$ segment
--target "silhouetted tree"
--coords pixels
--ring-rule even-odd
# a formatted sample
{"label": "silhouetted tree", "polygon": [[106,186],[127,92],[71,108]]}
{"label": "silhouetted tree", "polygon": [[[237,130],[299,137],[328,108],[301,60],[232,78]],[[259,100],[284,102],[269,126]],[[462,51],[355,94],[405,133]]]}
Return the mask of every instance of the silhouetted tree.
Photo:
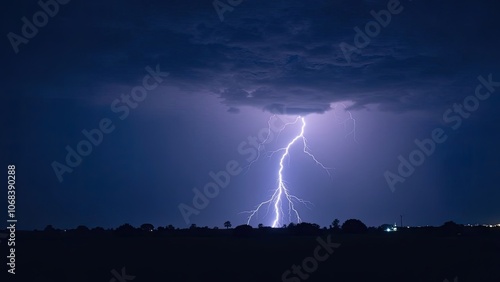
{"label": "silhouetted tree", "polygon": [[168,230],[175,230],[175,227],[174,226],[170,224],[171,225],[169,225],[165,228]]}
{"label": "silhouetted tree", "polygon": [[128,236],[132,235],[136,233],[136,229],[131,225],[127,223],[124,224],[118,227],[115,231],[116,234],[122,236]]}
{"label": "silhouetted tree", "polygon": [[152,224],[148,223],[145,223],[140,226],[141,230],[145,231],[150,232],[154,230],[154,226]]}
{"label": "silhouetted tree", "polygon": [[295,224],[291,223],[288,225],[288,229],[290,229],[294,234],[301,235],[316,235],[320,229],[320,225],[314,223],[300,222],[302,223]]}
{"label": "silhouetted tree", "polygon": [[213,227],[214,230],[218,230],[219,228],[216,226]]}
{"label": "silhouetted tree", "polygon": [[101,227],[96,227],[92,229],[91,232],[96,233],[104,233],[105,231],[105,229]]}
{"label": "silhouetted tree", "polygon": [[261,223],[259,223],[258,226],[259,229],[263,228],[265,226]]}
{"label": "silhouetted tree", "polygon": [[83,225],[79,225],[75,230],[76,233],[80,234],[84,234],[89,232],[90,231],[89,228]]}
{"label": "silhouetted tree", "polygon": [[56,230],[52,225],[48,225],[44,228],[44,232],[52,233],[57,231]]}
{"label": "silhouetted tree", "polygon": [[339,231],[340,229],[340,227],[339,222],[340,224],[339,218],[338,220],[337,218],[333,220],[331,227],[332,230],[333,228],[333,231]]}
{"label": "silhouetted tree", "polygon": [[244,224],[245,225],[240,225],[234,228],[233,235],[239,237],[247,237],[253,234],[253,229],[250,225]]}
{"label": "silhouetted tree", "polygon": [[444,223],[440,228],[443,234],[448,235],[457,235],[461,233],[461,231],[462,227],[458,224],[452,221],[448,221]]}
{"label": "silhouetted tree", "polygon": [[367,227],[364,223],[357,219],[349,219],[344,222],[342,226],[342,231],[346,233],[364,233],[368,231]]}
{"label": "silhouetted tree", "polygon": [[228,228],[232,227],[232,226],[230,221],[227,221],[224,223],[224,227],[226,227],[226,229],[230,229]]}
{"label": "silhouetted tree", "polygon": [[192,223],[189,229],[194,230],[192,229],[197,229],[197,225],[193,223],[193,225]]}

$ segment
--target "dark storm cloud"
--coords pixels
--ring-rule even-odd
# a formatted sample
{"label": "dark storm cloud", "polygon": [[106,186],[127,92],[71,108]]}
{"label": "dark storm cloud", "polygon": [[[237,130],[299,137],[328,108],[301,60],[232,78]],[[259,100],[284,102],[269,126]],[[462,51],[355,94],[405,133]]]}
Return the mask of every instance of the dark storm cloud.
{"label": "dark storm cloud", "polygon": [[[38,96],[76,98],[80,95],[92,100],[103,94],[99,89],[111,85],[134,85],[141,76],[141,70],[147,65],[161,64],[163,70],[171,72],[169,83],[184,91],[216,93],[232,112],[240,106],[252,106],[269,111],[275,110],[294,114],[321,113],[329,110],[332,102],[349,100],[354,102],[353,108],[376,103],[381,109],[398,111],[419,110],[444,106],[466,94],[467,87],[473,87],[476,76],[487,74],[499,59],[498,50],[500,39],[492,33],[498,26],[495,16],[495,1],[459,3],[452,1],[401,1],[402,12],[393,15],[389,23],[359,54],[353,53],[349,64],[339,46],[343,42],[354,46],[355,27],[362,29],[373,18],[369,11],[387,9],[387,1],[246,1],[224,14],[224,23],[220,20],[210,0],[204,1],[151,1],[144,3],[125,1],[105,3],[71,3],[27,45],[20,45],[20,54],[7,59],[7,72],[4,77],[16,79],[28,75],[32,77],[31,84],[14,83],[8,86],[11,92],[30,93],[37,89]],[[9,31],[19,32],[21,24],[17,15],[7,20]]]}

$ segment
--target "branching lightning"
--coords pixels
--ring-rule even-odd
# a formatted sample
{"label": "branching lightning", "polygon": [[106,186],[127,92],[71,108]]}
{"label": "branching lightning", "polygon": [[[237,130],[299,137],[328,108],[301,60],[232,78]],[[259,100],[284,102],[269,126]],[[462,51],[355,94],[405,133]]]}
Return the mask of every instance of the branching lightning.
{"label": "branching lightning", "polygon": [[[286,146],[270,152],[268,158],[276,154],[281,153],[279,164],[277,183],[277,187],[272,190],[272,196],[267,200],[261,203],[253,210],[242,212],[250,214],[247,219],[247,224],[249,224],[253,217],[258,215],[258,212],[265,206],[267,206],[266,215],[268,214],[270,209],[273,208],[274,218],[272,227],[280,227],[284,220],[285,214],[283,206],[288,206],[288,221],[291,222],[294,217],[299,224],[302,220],[299,213],[295,206],[298,203],[303,204],[308,208],[313,203],[301,199],[291,194],[283,175],[285,167],[285,160],[290,161],[290,150],[293,145],[301,140],[303,148],[303,152],[310,157],[313,161],[327,172],[331,178],[330,169],[325,166],[314,156],[309,148],[305,135],[306,122],[304,117],[299,116],[292,121],[286,122],[277,129],[273,129],[277,132],[276,140],[285,128],[291,125],[301,123],[300,133],[293,138]],[[347,132],[345,138],[352,136],[353,140],[358,143],[356,136],[356,122],[351,112],[347,110],[347,105],[340,103],[347,116],[340,116],[337,112],[337,104],[332,107],[335,120],[340,124],[344,126],[344,130]],[[267,143],[271,141],[271,132],[272,128],[271,124],[276,115],[272,115],[268,121],[267,137],[258,144],[256,158],[247,165],[247,172],[254,163],[260,159],[261,153]]]}
{"label": "branching lightning", "polygon": [[[252,165],[260,159],[260,153],[264,148],[264,144],[268,143],[269,140],[272,135],[271,131],[272,129],[271,123],[274,118],[276,118],[276,115],[272,115],[269,119],[268,122],[267,133],[266,137],[263,141],[258,144],[257,151],[257,155],[254,160],[253,160],[244,168],[248,169],[245,171],[248,172],[248,171]],[[278,132],[276,139],[276,141],[279,137],[281,133],[287,126],[295,124],[299,121],[299,117],[293,121],[289,122],[287,122],[277,130]],[[271,155],[269,157],[273,155],[271,153]]]}
{"label": "branching lightning", "polygon": [[351,112],[347,110],[347,106],[343,103],[339,103],[343,106],[344,110],[348,115],[348,117],[342,120],[338,117],[336,109],[337,105],[333,105],[333,113],[335,118],[338,122],[339,124],[343,124],[346,131],[348,130],[348,123],[351,122],[352,124],[352,130],[348,131],[345,137],[347,138],[348,136],[352,135],[355,142],[358,143],[356,136],[356,121],[353,117]]}
{"label": "branching lightning", "polygon": [[[283,203],[288,204],[288,209],[289,218],[290,222],[293,214],[298,222],[301,223],[301,218],[298,211],[295,207],[295,203],[301,203],[307,206],[310,202],[301,199],[291,194],[287,187],[283,177],[284,163],[285,159],[290,158],[289,152],[291,147],[300,139],[302,140],[303,148],[303,152],[313,159],[315,163],[323,168],[331,176],[328,168],[318,161],[316,157],[311,152],[307,144],[307,140],[304,135],[305,132],[306,122],[304,117],[299,116],[292,122],[286,124],[281,128],[280,133],[287,125],[295,124],[300,121],[302,124],[300,133],[289,142],[287,146],[272,152],[272,154],[283,152],[280,159],[279,164],[277,186],[270,199],[259,204],[254,210],[245,212],[250,214],[246,223],[249,224],[253,216],[256,215],[263,206],[268,205],[268,209],[273,205],[275,215],[272,227],[277,227],[281,225],[283,216],[284,218]],[[267,139],[262,144],[264,144]]]}

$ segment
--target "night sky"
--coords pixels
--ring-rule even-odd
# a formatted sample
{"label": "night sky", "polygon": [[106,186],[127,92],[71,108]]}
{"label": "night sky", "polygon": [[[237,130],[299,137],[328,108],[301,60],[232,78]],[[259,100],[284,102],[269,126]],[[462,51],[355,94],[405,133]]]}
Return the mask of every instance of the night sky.
{"label": "night sky", "polygon": [[[499,187],[500,145],[500,70],[499,1],[352,0],[336,1],[219,1],[155,1],[60,1],[45,22],[39,12],[37,32],[25,26],[24,16],[31,26],[34,14],[43,10],[36,0],[3,3],[1,59],[1,162],[6,176],[8,163],[16,166],[18,229],[43,229],[48,223],[59,229],[80,226],[114,228],[126,222],[136,226],[147,222],[159,226],[220,226],[228,219],[234,226],[247,223],[248,214],[242,213],[269,199],[277,185],[280,152],[269,157],[269,152],[287,145],[300,131],[300,124],[290,125],[280,134],[275,133],[250,168],[246,168],[257,150],[250,143],[253,137],[265,136],[270,116],[277,126],[301,116],[308,122],[304,132],[311,152],[329,169],[330,175],[303,152],[300,141],[292,146],[282,174],[291,193],[313,205],[295,204],[303,221],[328,226],[336,217],[342,221],[355,217],[370,226],[398,222],[403,214],[404,225],[440,225],[449,219],[459,223],[500,223]],[[213,180],[210,174],[229,170],[233,172],[228,182],[205,206],[186,218],[179,207],[193,207],[194,187],[200,191]],[[265,208],[249,224],[272,225],[273,213]],[[68,152],[79,148],[85,155],[67,161]]]}

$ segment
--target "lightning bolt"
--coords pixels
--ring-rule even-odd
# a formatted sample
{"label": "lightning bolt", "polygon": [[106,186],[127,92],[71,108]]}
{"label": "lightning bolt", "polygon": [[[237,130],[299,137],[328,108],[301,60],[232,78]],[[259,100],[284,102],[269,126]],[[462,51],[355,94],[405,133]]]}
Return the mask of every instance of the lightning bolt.
{"label": "lightning bolt", "polygon": [[283,177],[284,162],[287,157],[290,158],[289,152],[291,147],[300,139],[302,140],[303,148],[303,152],[314,160],[315,163],[325,169],[329,176],[331,176],[328,168],[323,165],[311,152],[307,144],[307,140],[304,135],[305,132],[306,122],[304,117],[298,116],[294,122],[288,123],[280,130],[282,130],[288,125],[295,124],[300,121],[302,124],[300,133],[289,142],[287,146],[272,152],[272,154],[280,152],[283,152],[280,159],[279,164],[277,187],[274,191],[270,199],[261,203],[253,210],[244,212],[250,214],[247,221],[248,225],[255,214],[256,215],[263,206],[268,205],[268,210],[269,212],[269,207],[274,206],[274,218],[272,227],[278,227],[282,223],[282,219],[284,215],[283,207],[283,203],[288,203],[289,222],[294,214],[299,224],[302,221],[300,217],[299,213],[295,207],[295,203],[301,203],[308,207],[309,202],[301,199],[291,194],[287,187]]}
{"label": "lightning bolt", "polygon": [[338,122],[339,124],[343,124],[346,131],[348,130],[347,127],[349,122],[353,123],[352,124],[352,128],[351,131],[347,132],[346,137],[345,135],[346,138],[351,135],[353,136],[353,140],[357,143],[360,143],[357,141],[356,134],[356,119],[354,119],[352,114],[348,109],[347,111],[347,106],[343,103],[339,103],[343,106],[344,110],[348,115],[348,117],[344,119],[343,120],[339,118],[336,108],[337,108],[337,104],[333,106],[333,113],[335,118]]}
{"label": "lightning bolt", "polygon": [[[258,144],[257,151],[257,155],[254,160],[253,160],[246,166],[246,170],[245,174],[249,171],[252,165],[260,159],[261,153],[261,151],[265,148],[264,144],[268,143],[270,136],[272,136],[271,129],[272,128],[271,123],[274,118],[276,118],[276,115],[272,115],[269,119],[268,122],[267,133],[266,137],[263,141]],[[298,118],[293,121],[289,122],[287,122],[277,130],[277,133],[276,140],[278,139],[281,133],[287,126],[292,125],[297,123],[299,119]],[[272,154],[268,156],[271,158]]]}

